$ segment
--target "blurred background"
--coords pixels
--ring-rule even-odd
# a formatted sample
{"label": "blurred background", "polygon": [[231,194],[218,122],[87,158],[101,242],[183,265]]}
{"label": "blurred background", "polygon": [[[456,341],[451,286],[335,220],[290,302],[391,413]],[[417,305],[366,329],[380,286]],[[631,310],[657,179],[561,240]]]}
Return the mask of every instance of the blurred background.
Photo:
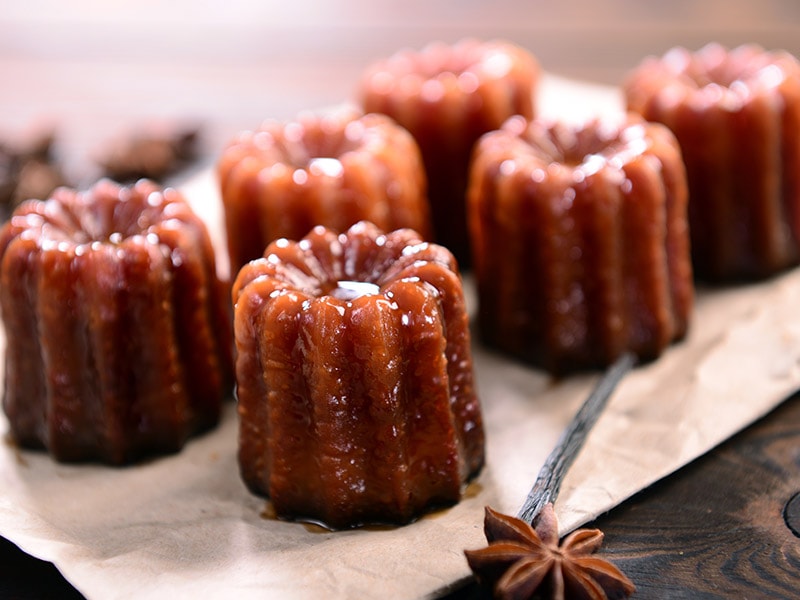
{"label": "blurred background", "polygon": [[420,47],[433,40],[455,41],[463,37],[506,38],[532,50],[547,71],[563,76],[614,85],[647,54],[660,54],[678,43],[694,49],[714,40],[730,46],[750,41],[800,54],[800,3],[796,0],[584,0],[564,1],[514,0],[405,0],[397,3],[384,0],[289,0],[123,1],[105,0],[0,0],[0,136],[12,137],[47,122],[54,126],[67,168],[78,173],[104,140],[154,119],[202,122],[205,156],[212,154],[240,129],[256,127],[265,117],[289,118],[300,110],[328,106],[352,98],[361,72],[367,64],[402,47]]}

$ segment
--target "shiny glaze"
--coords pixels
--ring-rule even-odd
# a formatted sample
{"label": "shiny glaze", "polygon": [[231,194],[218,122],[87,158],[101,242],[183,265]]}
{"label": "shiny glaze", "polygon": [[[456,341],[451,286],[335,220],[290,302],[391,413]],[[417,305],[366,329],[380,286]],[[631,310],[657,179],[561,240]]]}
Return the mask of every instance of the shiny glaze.
{"label": "shiny glaze", "polygon": [[624,86],[628,107],[650,120],[664,123],[672,130],[680,142],[687,170],[690,197],[689,213],[693,258],[698,276],[719,281],[768,276],[797,263],[800,258],[800,63],[788,53],[763,51],[759,46],[748,45],[729,50],[717,44],[710,44],[694,54],[683,48],[674,48],[662,57],[647,59],[630,75]]}
{"label": "shiny glaze", "polygon": [[410,227],[429,239],[431,231],[425,176],[419,150],[413,138],[406,131],[384,115],[363,115],[355,110],[343,109],[324,115],[307,113],[290,122],[267,121],[258,130],[241,133],[223,152],[218,167],[225,213],[229,252],[234,273],[248,261],[260,257],[268,243],[280,238],[300,239],[318,224],[341,231],[361,220],[368,220],[385,229]]}
{"label": "shiny glaze", "polygon": [[0,233],[0,301],[8,345],[3,403],[15,441],[26,447],[44,447],[59,461],[95,459],[115,464],[126,463],[148,453],[178,450],[190,434],[211,427],[218,421],[222,397],[229,393],[232,373],[229,317],[206,228],[178,193],[143,180],[131,188],[122,188],[105,179],[83,194],[62,187],[47,201],[30,201],[19,207]]}
{"label": "shiny glaze", "polygon": [[484,42],[468,39],[451,45],[434,43],[418,51],[404,50],[369,67],[363,77],[360,93],[364,111],[386,113],[412,133],[420,146],[427,174],[434,230],[437,242],[449,248],[463,267],[470,261],[465,198],[468,165],[474,144],[482,134],[500,127],[507,118],[518,114],[530,119],[534,113],[533,100],[539,77],[539,67],[535,58],[522,48],[503,42]]}
{"label": "shiny glaze", "polygon": [[[423,242],[419,235],[407,229],[384,234],[372,224],[360,222],[341,236],[319,226],[300,242],[277,241],[270,245],[263,257],[243,267],[233,287],[240,429],[240,464],[244,480],[253,492],[269,496],[278,516],[318,520],[337,528],[373,522],[407,522],[429,506],[458,501],[463,483],[483,466],[484,442],[481,414],[474,387],[467,316],[460,279],[452,255],[442,247]],[[349,299],[331,293],[340,281],[372,283],[376,287]]]}
{"label": "shiny glaze", "polygon": [[593,122],[578,126],[512,118],[501,130],[485,135],[477,145],[469,190],[469,212],[479,303],[479,321],[482,338],[491,345],[557,372],[609,364],[626,349],[645,359],[657,357],[670,342],[683,336],[687,329],[693,295],[686,217],[686,180],[679,149],[668,129],[633,117],[621,123]]}

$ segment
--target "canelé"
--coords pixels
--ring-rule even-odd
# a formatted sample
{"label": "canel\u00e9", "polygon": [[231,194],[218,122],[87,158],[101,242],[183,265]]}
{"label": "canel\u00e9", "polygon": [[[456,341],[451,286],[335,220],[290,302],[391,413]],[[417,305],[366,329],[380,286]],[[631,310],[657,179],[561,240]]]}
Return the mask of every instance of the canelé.
{"label": "canel\u00e9", "polygon": [[633,116],[618,123],[598,120],[579,125],[512,118],[498,131],[485,134],[476,147],[469,190],[469,212],[479,304],[480,335],[488,345],[557,373],[608,365],[626,349],[645,360],[657,357],[669,343],[684,336],[689,321],[693,290],[686,215],[687,194],[685,173],[677,141],[665,127]]}
{"label": "canel\u00e9", "polygon": [[18,207],[0,232],[0,304],[6,335],[4,406],[13,439],[23,447],[44,448],[60,461],[96,460],[114,464],[126,463],[148,454],[178,451],[190,435],[216,425],[223,398],[232,392],[232,342],[228,296],[219,281],[207,229],[178,192],[143,180],[128,188],[104,179],[85,193],[59,187],[47,201],[29,200]]}
{"label": "canel\u00e9", "polygon": [[240,423],[239,461],[243,480],[253,492],[269,497],[278,517],[318,521],[336,529],[377,522],[405,523],[430,507],[459,501],[464,483],[479,471],[484,461],[484,438],[480,408],[474,384],[468,321],[460,276],[451,253],[408,229],[384,233],[372,224],[360,222],[341,235],[320,226],[300,241],[276,240],[266,250],[263,257],[242,268],[234,285],[237,392]]}
{"label": "canel\u00e9", "polygon": [[278,238],[300,239],[317,224],[341,231],[362,220],[368,220],[385,229],[413,228],[427,238],[432,236],[425,175],[418,146],[408,132],[384,115],[364,115],[353,109],[342,109],[323,114],[305,112],[290,122],[266,121],[258,130],[243,132],[224,150],[218,164],[232,274],[249,261],[261,257],[267,245]]}
{"label": "canel\u00e9", "polygon": [[672,49],[662,57],[647,58],[628,78],[624,85],[628,107],[651,121],[663,123],[673,131],[681,146],[688,176],[689,194],[689,218],[694,266],[697,276],[708,280],[726,281],[767,277],[797,263],[800,253],[800,62],[786,52],[768,52],[752,44],[729,50],[718,44],[711,44],[694,53],[682,48]]}
{"label": "canel\u00e9", "polygon": [[537,60],[525,49],[507,42],[466,39],[454,44],[434,43],[418,51],[404,50],[369,67],[363,77],[360,94],[364,111],[388,114],[412,133],[420,146],[427,174],[435,240],[452,251],[464,268],[470,259],[465,197],[469,159],[475,142],[484,133],[499,128],[506,119],[514,115],[530,118],[534,115],[534,95],[538,85],[540,70]]}

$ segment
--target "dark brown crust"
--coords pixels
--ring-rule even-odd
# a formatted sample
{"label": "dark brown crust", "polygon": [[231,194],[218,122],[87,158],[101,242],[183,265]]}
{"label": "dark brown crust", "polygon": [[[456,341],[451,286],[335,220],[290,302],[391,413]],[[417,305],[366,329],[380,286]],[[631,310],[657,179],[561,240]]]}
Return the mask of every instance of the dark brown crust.
{"label": "dark brown crust", "polygon": [[232,343],[226,297],[218,278],[207,229],[178,193],[143,180],[128,189],[104,180],[84,194],[61,188],[49,201],[32,201],[21,205],[0,233],[0,299],[8,343],[4,404],[14,438],[23,446],[44,447],[57,459],[65,461],[98,460],[120,465],[150,453],[177,451],[191,434],[212,427],[219,419],[221,400],[229,393],[232,376]]}
{"label": "dark brown crust", "polygon": [[[481,415],[472,379],[472,365],[463,293],[452,255],[442,247],[424,243],[418,234],[407,229],[384,234],[372,224],[358,223],[341,236],[319,226],[301,241],[270,244],[263,257],[243,267],[233,287],[240,427],[240,463],[243,479],[254,492],[269,496],[279,517],[316,519],[336,529],[371,522],[407,522],[432,505],[458,501],[463,483],[483,465],[484,443]],[[341,280],[371,282],[380,292],[343,301],[328,292]]]}
{"label": "dark brown crust", "polygon": [[[517,114],[531,119],[534,114],[534,96],[538,85],[540,69],[537,60],[523,48],[501,41],[482,41],[466,39],[452,45],[432,44],[417,52],[403,51],[368,68],[362,80],[361,101],[365,111],[387,114],[411,132],[420,146],[427,175],[432,218],[437,242],[451,249],[463,268],[470,262],[469,241],[467,232],[465,197],[470,156],[475,142],[485,133],[499,128],[507,118]],[[490,65],[503,62],[505,69],[495,69]]]}
{"label": "dark brown crust", "polygon": [[579,127],[513,119],[500,130],[484,136],[476,148],[469,191],[469,211],[478,294],[481,335],[488,344],[557,372],[608,365],[626,349],[645,359],[656,358],[668,344],[686,333],[692,304],[693,290],[686,221],[687,186],[677,143],[666,128],[633,118],[619,125],[594,123]]}
{"label": "dark brown crust", "polygon": [[767,52],[753,44],[729,50],[712,43],[694,54],[682,48],[675,48],[662,58],[647,58],[626,80],[624,90],[629,108],[649,120],[663,123],[672,130],[680,143],[687,170],[690,195],[689,214],[693,258],[696,274],[705,279],[719,281],[769,276],[797,263],[800,258],[800,179],[797,174],[800,170],[800,63],[784,52]]}
{"label": "dark brown crust", "polygon": [[[296,121],[285,123],[269,121],[256,131],[242,133],[225,150],[217,166],[225,211],[227,238],[233,274],[248,261],[260,257],[268,243],[280,238],[300,239],[317,224],[341,231],[361,220],[368,220],[386,230],[408,227],[417,230],[427,239],[431,234],[426,181],[419,149],[408,132],[384,115],[366,115],[348,110],[326,115],[301,115]],[[315,166],[314,159],[337,160],[334,173]]]}

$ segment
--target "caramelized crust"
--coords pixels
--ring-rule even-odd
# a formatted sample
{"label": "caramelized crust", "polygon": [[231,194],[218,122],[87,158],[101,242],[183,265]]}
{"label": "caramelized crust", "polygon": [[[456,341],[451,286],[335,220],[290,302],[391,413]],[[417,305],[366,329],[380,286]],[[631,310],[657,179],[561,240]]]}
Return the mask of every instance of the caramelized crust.
{"label": "caramelized crust", "polygon": [[501,130],[484,135],[476,148],[469,191],[469,213],[479,300],[479,321],[482,338],[490,345],[558,372],[609,364],[626,349],[645,359],[655,358],[672,341],[685,335],[692,303],[693,290],[686,219],[686,181],[678,145],[666,128],[632,117],[621,124],[594,122],[578,127],[513,118]]}
{"label": "caramelized crust", "polygon": [[107,180],[83,194],[62,187],[47,201],[30,201],[20,206],[0,233],[0,303],[7,341],[4,405],[14,439],[25,447],[44,447],[59,461],[95,459],[118,465],[149,453],[178,451],[189,435],[217,424],[222,399],[230,390],[232,371],[230,318],[206,228],[175,189],[163,190],[146,180],[124,189]]}
{"label": "caramelized crust", "polygon": [[267,248],[263,257],[243,267],[234,285],[237,390],[240,421],[240,463],[243,479],[254,493],[269,496],[279,517],[315,519],[337,529],[369,522],[407,522],[429,506],[458,501],[463,483],[479,471],[483,463],[484,441],[480,409],[474,387],[467,315],[460,279],[452,255],[442,247],[424,242],[418,234],[406,228],[384,234],[372,224],[362,222],[340,235],[319,226],[300,242],[276,241]]}
{"label": "caramelized crust", "polygon": [[533,99],[538,84],[540,68],[535,58],[522,48],[500,41],[484,42],[468,39],[452,45],[437,43],[428,46],[417,52],[405,50],[371,66],[364,75],[360,92],[364,111],[388,114],[412,133],[420,146],[427,173],[434,229],[437,242],[449,248],[464,267],[469,263],[469,239],[467,234],[465,193],[467,185],[467,170],[473,145],[482,134],[500,127],[507,118],[518,114],[530,119],[534,114]]}
{"label": "caramelized crust", "polygon": [[268,244],[279,238],[300,239],[317,224],[342,231],[360,220],[369,220],[385,230],[408,227],[419,231],[426,239],[432,235],[427,198],[425,175],[418,147],[409,133],[384,115],[363,115],[350,109],[323,116],[307,113],[290,123],[266,122],[256,131],[243,132],[225,150],[218,164],[226,221],[228,244],[233,274],[249,260],[259,258]]}
{"label": "caramelized crust", "polygon": [[766,277],[798,262],[800,235],[800,62],[785,52],[766,52],[760,47],[748,44],[729,51],[717,44],[710,44],[694,54],[683,48],[675,48],[660,58],[648,58],[630,75],[624,86],[628,107],[649,120],[663,123],[673,131],[680,143],[686,166],[690,191],[689,215],[694,265],[698,276],[712,280]]}

